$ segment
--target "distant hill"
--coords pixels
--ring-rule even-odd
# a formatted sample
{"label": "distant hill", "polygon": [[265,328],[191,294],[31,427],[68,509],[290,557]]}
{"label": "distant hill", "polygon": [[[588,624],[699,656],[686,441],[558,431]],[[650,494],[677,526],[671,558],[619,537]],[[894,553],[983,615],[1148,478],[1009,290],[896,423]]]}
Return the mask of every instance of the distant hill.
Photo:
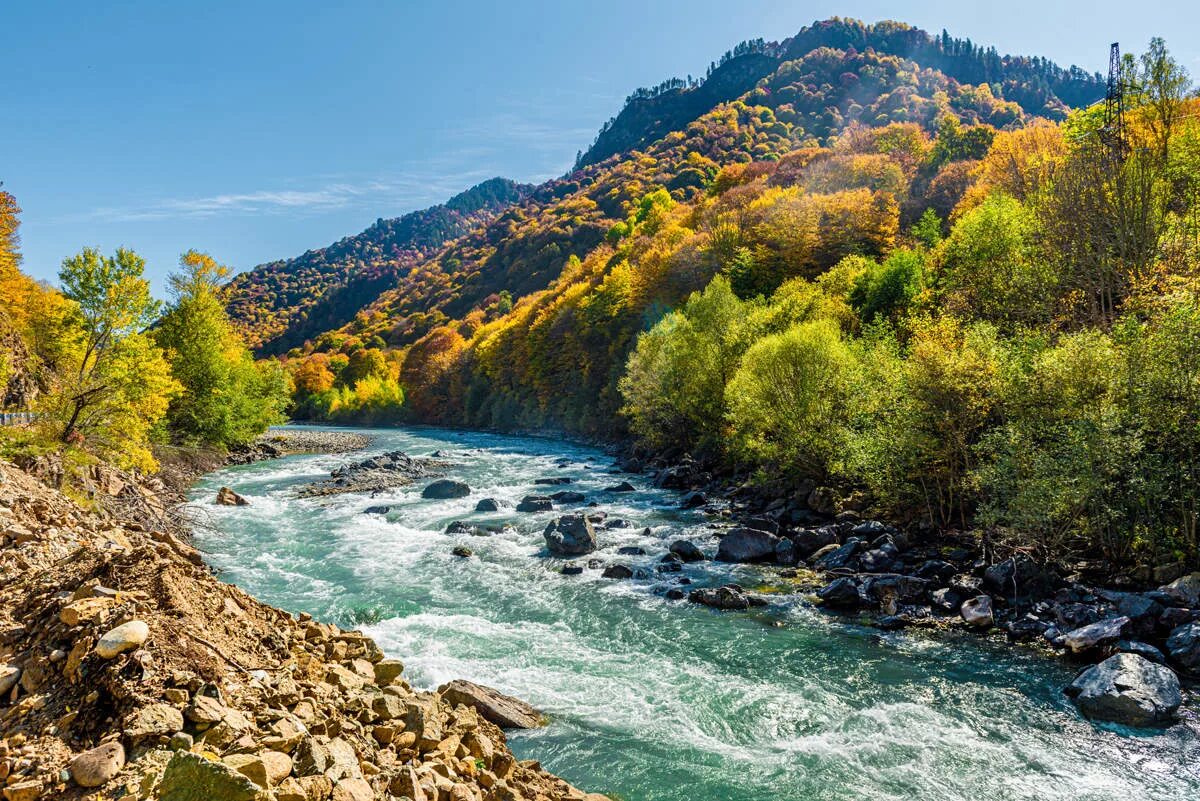
{"label": "distant hill", "polygon": [[954,39],[944,30],[939,37],[898,22],[863,23],[856,20],[835,18],[806,27],[795,36],[778,44],[757,39],[742,43],[711,64],[704,80],[668,80],[656,87],[639,89],[630,95],[620,113],[604,125],[592,146],[578,157],[576,167],[593,164],[620,152],[640,148],[724,102],[735,100],[778,69],[785,62],[802,58],[821,47],[846,51],[873,51],[906,59],[940,72],[957,83],[988,84],[998,97],[1018,103],[1027,114],[1060,119],[1068,107],[1086,105],[1103,96],[1106,87],[1103,76],[1074,67],[1065,69],[1044,58],[1002,55],[993,47],[985,48],[966,39]]}
{"label": "distant hill", "polygon": [[349,322],[360,309],[398,281],[402,275],[454,239],[493,218],[497,213],[528,195],[532,187],[495,177],[457,195],[445,203],[390,219],[381,219],[361,233],[294,258],[264,264],[237,276],[226,288],[228,311],[251,345],[264,354],[281,353],[326,330],[335,329]]}
{"label": "distant hill", "polygon": [[[932,135],[947,116],[986,130],[1022,127],[1035,117],[1063,119],[1069,108],[1103,96],[1103,79],[1077,68],[1063,69],[1044,59],[999,55],[996,50],[893,22],[870,24],[835,18],[808,27],[783,42],[747,41],[714,62],[704,80],[678,79],[633,94],[568,175],[533,188],[491,181],[440,207],[379,223],[357,236],[291,260],[268,264],[238,278],[230,287],[230,310],[262,354],[278,354],[299,346],[308,351],[345,352],[359,346],[404,349],[440,327],[461,320],[464,333],[501,316],[521,297],[575,280],[573,266],[607,240],[654,190],[666,191],[675,202],[692,202],[706,194],[723,166],[778,159],[797,149],[827,146],[846,130],[912,123]],[[903,224],[915,210],[900,199]],[[929,198],[957,182],[943,179]],[[958,196],[951,192],[938,203],[953,205]]]}

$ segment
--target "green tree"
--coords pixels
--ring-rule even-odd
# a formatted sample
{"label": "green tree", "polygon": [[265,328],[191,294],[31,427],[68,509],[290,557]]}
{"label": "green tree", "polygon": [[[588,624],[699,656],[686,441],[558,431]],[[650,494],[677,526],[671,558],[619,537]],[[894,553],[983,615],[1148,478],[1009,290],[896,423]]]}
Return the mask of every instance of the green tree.
{"label": "green tree", "polygon": [[273,362],[257,366],[239,336],[234,332],[219,296],[221,284],[229,271],[208,255],[191,249],[180,258],[180,269],[168,278],[173,300],[155,332],[156,341],[168,352],[172,373],[184,390],[171,401],[167,423],[173,435],[181,441],[226,447],[250,441],[270,425],[282,421],[287,398],[287,382],[281,368]]}
{"label": "green tree", "polygon": [[75,303],[75,320],[69,335],[77,340],[74,362],[62,378],[62,388],[47,399],[46,409],[59,426],[59,438],[65,443],[83,442],[129,466],[152,470],[155,464],[148,447],[150,431],[164,415],[170,398],[179,391],[161,351],[142,330],[154,320],[160,306],[150,295],[149,284],[143,277],[144,260],[131,250],[119,249],[113,257],[102,256],[97,249],[88,248],[64,261],[59,276],[64,296]]}

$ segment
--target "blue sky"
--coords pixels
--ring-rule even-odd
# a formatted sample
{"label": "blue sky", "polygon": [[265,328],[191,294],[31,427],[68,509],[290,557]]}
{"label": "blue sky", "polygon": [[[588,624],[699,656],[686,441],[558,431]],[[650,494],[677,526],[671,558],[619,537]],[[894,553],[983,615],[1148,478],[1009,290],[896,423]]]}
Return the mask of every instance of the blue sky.
{"label": "blue sky", "polygon": [[992,3],[783,2],[778,0],[607,0],[602,5],[568,2],[305,2],[71,2],[8,0],[0,40],[8,74],[0,91],[0,179],[22,206],[24,267],[39,278],[54,279],[60,261],[85,245],[133,247],[146,257],[157,289],[184,249],[202,248],[238,270],[321,246],[384,218],[433,204],[493,174],[531,182],[563,173],[632,89],[676,75],[702,74],[709,62],[744,38],[783,39],[814,20],[836,15],[872,20],[892,18],[995,46],[1003,52],[1036,54],[1102,71],[1110,40],[1139,52],[1152,35],[1163,35],[1178,58],[1200,76],[1200,7],[1180,2],[1075,3],[1014,0]]}

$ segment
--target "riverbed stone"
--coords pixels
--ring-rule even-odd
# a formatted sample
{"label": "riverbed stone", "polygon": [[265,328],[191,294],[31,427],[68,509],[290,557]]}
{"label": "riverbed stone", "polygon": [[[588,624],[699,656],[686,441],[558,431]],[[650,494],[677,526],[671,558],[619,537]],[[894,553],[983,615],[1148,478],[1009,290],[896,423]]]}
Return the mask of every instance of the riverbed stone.
{"label": "riverbed stone", "polygon": [[626,565],[620,564],[608,565],[601,574],[602,578],[611,579],[627,579],[632,578],[634,574],[632,569]]}
{"label": "riverbed stone", "polygon": [[495,689],[464,680],[455,680],[439,687],[438,692],[452,707],[461,704],[474,708],[484,719],[503,729],[528,729],[540,727],[545,722],[541,713],[531,705],[519,699],[501,693]]}
{"label": "riverbed stone", "polygon": [[246,506],[249,502],[229,487],[223,486],[218,491],[215,498],[215,504],[226,506]]}
{"label": "riverbed stone", "polygon": [[127,651],[135,649],[145,643],[149,636],[149,629],[147,624],[140,620],[131,620],[116,627],[105,633],[95,647],[95,652],[104,659],[111,659]]}
{"label": "riverbed stone", "polygon": [[1183,606],[1194,608],[1200,607],[1200,572],[1194,572],[1177,579],[1161,587],[1160,590],[1175,598]]}
{"label": "riverbed stone", "polygon": [[175,753],[168,763],[159,786],[159,801],[257,801],[263,789],[244,775],[225,763],[208,759],[198,754],[182,751]]}
{"label": "riverbed stone", "polygon": [[1171,722],[1182,701],[1179,680],[1171,670],[1132,653],[1120,653],[1084,670],[1065,691],[1074,701],[1084,715],[1092,719],[1118,723],[1136,727],[1160,726]]}
{"label": "riverbed stone", "polygon": [[516,507],[516,511],[527,513],[535,513],[553,510],[553,501],[549,496],[531,495],[526,495]]}
{"label": "riverbed stone", "polygon": [[1166,647],[1171,660],[1189,672],[1200,673],[1200,622],[1192,622],[1173,628],[1166,642]]}
{"label": "riverbed stone", "polygon": [[994,620],[992,598],[985,594],[968,599],[963,602],[960,608],[960,615],[968,625],[979,628],[983,628],[991,626]]}
{"label": "riverbed stone", "polygon": [[500,510],[501,506],[500,502],[496,499],[492,498],[483,498],[476,504],[475,511],[480,512],[495,512]]}
{"label": "riverbed stone", "polygon": [[747,563],[772,560],[775,555],[775,550],[780,538],[768,532],[742,527],[732,529],[721,538],[716,556],[717,561],[737,563]]}
{"label": "riverbed stone", "polygon": [[68,772],[75,783],[82,787],[89,788],[101,787],[118,774],[125,764],[126,758],[125,749],[119,741],[110,741],[76,755],[68,764]]}
{"label": "riverbed stone", "polygon": [[156,739],[165,739],[184,728],[184,716],[179,709],[164,703],[155,703],[141,708],[130,715],[124,725],[124,734],[133,743]]}
{"label": "riverbed stone", "polygon": [[705,557],[703,553],[698,546],[690,540],[684,539],[677,539],[670,544],[669,548],[669,552],[676,555],[684,562],[694,562],[703,561]]}
{"label": "riverbed stone", "polygon": [[591,553],[597,549],[597,540],[591,523],[585,515],[565,515],[549,523],[543,533],[544,540],[549,551],[556,556],[573,556]]}
{"label": "riverbed stone", "polygon": [[465,497],[471,493],[470,487],[466,483],[450,479],[440,479],[426,486],[422,492],[422,498],[429,499],[452,499]]}
{"label": "riverbed stone", "polygon": [[841,577],[817,591],[817,595],[822,601],[825,606],[845,609],[858,607],[863,602],[856,581],[850,577]]}
{"label": "riverbed stone", "polygon": [[1129,618],[1122,616],[1103,620],[1075,629],[1066,633],[1063,640],[1064,645],[1074,653],[1079,653],[1098,646],[1116,642],[1129,622]]}

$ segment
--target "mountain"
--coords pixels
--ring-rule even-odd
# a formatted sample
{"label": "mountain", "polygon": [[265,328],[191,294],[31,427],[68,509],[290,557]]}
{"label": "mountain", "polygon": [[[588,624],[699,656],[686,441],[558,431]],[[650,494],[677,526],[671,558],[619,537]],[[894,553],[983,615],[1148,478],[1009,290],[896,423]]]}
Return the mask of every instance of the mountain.
{"label": "mountain", "polygon": [[590,165],[618,153],[643,146],[719,105],[740,97],[786,62],[803,57],[822,46],[844,51],[868,51],[901,57],[935,70],[960,83],[987,84],[1000,96],[1018,103],[1026,113],[1060,119],[1069,106],[1084,106],[1102,97],[1106,89],[1103,76],[1076,68],[1064,69],[1045,59],[999,54],[995,48],[984,48],[966,40],[952,38],[945,30],[939,37],[897,22],[866,24],[856,20],[835,18],[812,25],[783,43],[768,43],[761,39],[744,42],[711,64],[704,81],[672,79],[650,89],[642,88],[630,95],[620,113],[604,125],[592,146],[579,156],[576,167]]}
{"label": "mountain", "polygon": [[453,197],[445,203],[391,219],[381,219],[361,233],[294,258],[264,264],[237,276],[226,288],[227,308],[249,344],[263,354],[281,353],[326,330],[335,329],[350,321],[363,306],[400,280],[403,275],[449,242],[494,217],[503,209],[525,197],[533,187],[494,177]]}

